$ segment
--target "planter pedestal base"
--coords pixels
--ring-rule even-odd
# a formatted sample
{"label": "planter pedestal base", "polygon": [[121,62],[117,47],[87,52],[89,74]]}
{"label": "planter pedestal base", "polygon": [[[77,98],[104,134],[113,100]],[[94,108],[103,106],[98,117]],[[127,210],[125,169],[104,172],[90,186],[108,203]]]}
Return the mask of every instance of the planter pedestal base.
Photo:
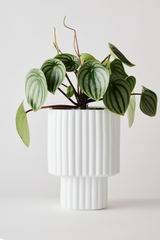
{"label": "planter pedestal base", "polygon": [[106,177],[85,177],[81,176],[83,177],[61,177],[61,190],[60,195],[61,206],[65,208],[79,210],[95,210],[102,209],[107,207],[107,196],[108,178]]}
{"label": "planter pedestal base", "polygon": [[102,108],[90,108],[88,109],[49,109],[48,128],[48,169],[49,173],[61,178],[61,195],[60,199],[62,207],[70,209],[81,210],[93,210],[107,208],[107,183],[108,177],[119,173],[120,169],[120,116]]}

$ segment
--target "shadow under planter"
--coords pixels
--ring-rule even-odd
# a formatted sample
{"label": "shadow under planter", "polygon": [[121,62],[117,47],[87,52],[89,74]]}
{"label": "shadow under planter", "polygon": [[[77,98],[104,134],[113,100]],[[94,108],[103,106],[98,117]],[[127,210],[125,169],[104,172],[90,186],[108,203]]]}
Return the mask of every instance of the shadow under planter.
{"label": "shadow under planter", "polygon": [[120,116],[109,111],[103,108],[90,108],[85,110],[79,109],[49,109],[48,114],[48,167],[49,173],[61,177],[61,194],[60,199],[62,207],[80,210],[89,210],[102,209],[107,207],[107,184],[108,176],[112,176],[120,172]]}

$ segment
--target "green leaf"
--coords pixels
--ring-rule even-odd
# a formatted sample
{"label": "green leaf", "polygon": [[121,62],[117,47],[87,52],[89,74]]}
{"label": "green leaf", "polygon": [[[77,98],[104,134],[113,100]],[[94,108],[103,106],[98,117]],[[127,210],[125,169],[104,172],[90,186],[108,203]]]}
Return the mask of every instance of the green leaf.
{"label": "green leaf", "polygon": [[109,44],[110,52],[113,57],[116,58],[120,59],[123,63],[131,67],[134,66],[136,66],[128,60],[114,45],[110,43]]}
{"label": "green leaf", "polygon": [[119,76],[125,78],[128,76],[125,72],[123,65],[121,61],[122,60],[116,59],[115,59],[111,62],[110,66],[112,74],[118,75]]}
{"label": "green leaf", "polygon": [[131,95],[130,100],[127,111],[127,114],[129,127],[131,127],[134,121],[135,111],[135,104],[136,106],[135,101],[135,95]]}
{"label": "green leaf", "polygon": [[83,64],[83,63],[88,61],[91,60],[95,60],[95,58],[91,55],[87,53],[82,53],[81,55],[80,53],[81,64]]}
{"label": "green leaf", "polygon": [[25,81],[25,91],[27,99],[28,104],[29,104],[34,111],[36,111],[40,109],[43,105],[47,97],[47,86],[46,79],[43,72],[39,69],[35,68],[36,69],[31,69],[27,75]]}
{"label": "green leaf", "polygon": [[132,92],[136,84],[136,78],[133,76],[129,76],[124,80],[126,80],[130,87],[130,91]]}
{"label": "green leaf", "polygon": [[111,110],[110,111],[120,115],[124,115],[128,107],[128,106],[130,99],[130,88],[127,82],[122,78],[116,75],[111,75],[110,77],[110,81],[109,86],[103,97],[103,102],[107,109]]}
{"label": "green leaf", "polygon": [[63,53],[65,54],[60,54],[54,57],[54,59],[58,59],[62,61],[62,62],[65,66],[67,72],[72,72],[78,69],[80,65],[80,62],[78,57],[74,55],[70,54]]}
{"label": "green leaf", "polygon": [[142,92],[140,102],[140,108],[143,113],[149,116],[151,116],[151,117],[156,115],[157,107],[157,96],[154,92],[149,89],[146,88],[142,86]]}
{"label": "green leaf", "polygon": [[109,82],[109,77],[110,77],[108,69],[101,64],[96,60],[90,60],[86,62],[79,68],[77,79],[78,79],[78,84],[83,92],[89,97],[97,101],[103,96],[108,86]]}
{"label": "green leaf", "polygon": [[101,64],[103,65],[108,69],[110,76],[112,74],[110,66],[111,62],[112,61],[109,61],[108,59],[106,60]]}
{"label": "green leaf", "polygon": [[71,98],[73,96],[74,92],[74,90],[72,86],[68,86],[67,89],[66,97],[67,96],[69,98]]}
{"label": "green leaf", "polygon": [[41,69],[43,72],[45,76],[47,81],[48,91],[52,93],[56,93],[55,92],[59,86],[60,86],[63,81],[65,77],[66,71],[66,69],[63,63],[58,59],[49,59],[45,61],[41,67]]}
{"label": "green leaf", "polygon": [[16,114],[16,128],[19,135],[22,140],[27,147],[29,146],[30,141],[30,137],[28,123],[26,113],[24,109],[23,102],[22,102],[19,107]]}

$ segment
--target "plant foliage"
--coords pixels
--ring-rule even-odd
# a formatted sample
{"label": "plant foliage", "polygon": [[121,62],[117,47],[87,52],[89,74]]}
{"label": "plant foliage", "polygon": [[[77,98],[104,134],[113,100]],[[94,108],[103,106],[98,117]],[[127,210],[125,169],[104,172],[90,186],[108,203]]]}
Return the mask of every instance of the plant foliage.
{"label": "plant foliage", "polygon": [[103,96],[107,89],[109,82],[109,77],[110,77],[108,69],[106,68],[96,60],[90,60],[86,62],[80,67],[78,74],[78,84],[81,90],[89,97],[97,101]]}
{"label": "plant foliage", "polygon": [[[30,137],[29,136],[29,131],[26,114],[31,111],[36,111],[42,108],[56,107],[65,108],[77,108],[86,109],[89,103],[92,103],[96,101],[103,101],[105,107],[110,111],[116,114],[123,115],[127,112],[129,127],[133,125],[135,110],[135,95],[141,95],[140,102],[140,108],[143,113],[149,116],[155,116],[157,108],[157,97],[155,93],[145,87],[142,88],[142,93],[136,93],[134,90],[136,83],[136,78],[127,74],[123,64],[131,67],[135,66],[132,62],[131,63],[119,49],[109,42],[110,53],[105,57],[103,61],[99,61],[92,55],[88,53],[80,53],[79,48],[76,30],[67,26],[65,23],[66,16],[63,21],[63,23],[66,28],[74,32],[73,45],[75,51],[75,55],[68,53],[62,53],[57,43],[56,30],[54,27],[54,41],[53,43],[57,53],[51,58],[46,60],[39,69],[35,68],[30,70],[26,77],[25,87],[25,91],[28,104],[31,106],[31,109],[25,112],[22,101],[16,115],[16,126],[18,133],[25,144],[29,146]],[[58,89],[73,105],[59,105],[43,106],[47,96],[48,91],[54,94]],[[75,77],[75,82],[70,80],[68,72],[72,72]],[[68,85],[64,84],[64,79],[68,80]],[[63,90],[64,87],[67,90]]]}
{"label": "plant foliage", "polygon": [[22,102],[19,107],[16,114],[16,125],[17,131],[20,137],[26,146],[28,147],[30,142],[30,136],[28,124],[27,117],[26,113],[24,109],[23,102]]}
{"label": "plant foliage", "polygon": [[35,68],[37,69],[31,69],[27,75],[25,81],[25,91],[27,99],[28,104],[29,104],[34,111],[36,111],[40,109],[43,105],[46,99],[47,95],[47,86],[46,79],[43,72],[39,69]]}

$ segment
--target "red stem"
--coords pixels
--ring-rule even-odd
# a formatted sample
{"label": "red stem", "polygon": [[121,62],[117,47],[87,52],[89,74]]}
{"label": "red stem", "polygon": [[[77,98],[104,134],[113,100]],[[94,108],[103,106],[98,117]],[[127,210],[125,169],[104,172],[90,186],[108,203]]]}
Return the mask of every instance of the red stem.
{"label": "red stem", "polygon": [[62,85],[67,88],[68,86],[62,83],[61,85]]}
{"label": "red stem", "polygon": [[75,39],[77,50],[76,54],[78,55],[80,61],[80,65],[82,65],[81,62],[79,49],[77,37],[76,30],[67,26],[66,25],[65,23],[65,27],[66,27],[71,30],[74,31]]}
{"label": "red stem", "polygon": [[61,50],[59,49],[58,48],[59,52],[60,53],[62,54]]}
{"label": "red stem", "polygon": [[75,105],[79,105],[78,104],[74,102],[71,98],[68,98],[64,92],[59,88],[57,89],[70,101]]}
{"label": "red stem", "polygon": [[[52,105],[48,106],[44,106],[40,109],[54,108],[76,108],[80,107],[80,104],[76,106],[68,105]],[[32,109],[30,109],[26,111],[26,114],[34,110]]]}
{"label": "red stem", "polygon": [[67,74],[66,72],[66,77],[72,87],[74,91],[75,96],[78,102],[79,98],[79,95],[76,91],[74,87]]}
{"label": "red stem", "polygon": [[[78,96],[80,94],[79,91],[79,86],[77,82],[77,90]],[[76,77],[77,79],[77,71],[78,70],[74,71]]]}
{"label": "red stem", "polygon": [[77,37],[75,29],[74,31],[75,35],[75,39],[77,48],[78,55],[80,63],[80,65],[82,65],[81,62],[79,49]]}
{"label": "red stem", "polygon": [[111,55],[108,55],[101,63],[102,65],[104,61],[108,58],[109,59]]}
{"label": "red stem", "polygon": [[[87,100],[86,103],[96,102],[94,101],[96,100],[91,99]],[[99,101],[103,100],[103,98],[102,98],[97,101]]]}
{"label": "red stem", "polygon": [[141,95],[141,93],[131,93],[131,95]]}

